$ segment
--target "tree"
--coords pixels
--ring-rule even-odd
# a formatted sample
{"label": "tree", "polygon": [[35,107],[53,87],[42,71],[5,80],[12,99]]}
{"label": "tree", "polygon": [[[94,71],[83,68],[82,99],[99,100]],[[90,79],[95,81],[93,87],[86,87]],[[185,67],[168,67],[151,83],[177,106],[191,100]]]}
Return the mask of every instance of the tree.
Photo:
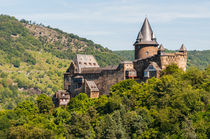
{"label": "tree", "polygon": [[79,114],[75,112],[71,114],[71,117],[69,121],[68,120],[66,127],[67,125],[68,136],[66,137],[71,138],[84,138],[88,139],[89,138],[93,138],[95,136],[90,123],[90,117],[88,115],[84,114]]}
{"label": "tree", "polygon": [[40,94],[37,99],[37,102],[40,114],[41,113],[51,113],[54,107],[54,105],[51,97],[48,96],[44,94]]}
{"label": "tree", "polygon": [[93,101],[84,93],[80,93],[80,94],[73,98],[71,98],[71,100],[68,106],[68,109],[71,111],[76,111],[81,113],[85,113],[92,104],[93,106]]}
{"label": "tree", "polygon": [[25,115],[34,114],[38,113],[38,109],[33,102],[29,101],[24,101],[20,103],[19,103],[15,109],[15,112],[19,115]]}

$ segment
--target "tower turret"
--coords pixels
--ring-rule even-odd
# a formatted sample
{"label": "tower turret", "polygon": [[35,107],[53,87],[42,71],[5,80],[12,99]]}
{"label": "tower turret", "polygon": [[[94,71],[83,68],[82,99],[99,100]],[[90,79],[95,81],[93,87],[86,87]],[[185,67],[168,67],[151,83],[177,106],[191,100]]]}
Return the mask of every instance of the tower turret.
{"label": "tower turret", "polygon": [[135,59],[143,59],[157,54],[158,49],[158,45],[159,45],[156,40],[156,38],[154,34],[147,18],[145,18],[144,22],[140,31],[138,35],[135,44],[134,42],[135,50]]}
{"label": "tower turret", "polygon": [[183,43],[181,47],[179,50],[179,52],[187,52],[187,50],[185,46],[184,45]]}
{"label": "tower turret", "polygon": [[165,49],[162,44],[161,44],[159,48],[158,49],[158,55],[164,55],[165,51]]}

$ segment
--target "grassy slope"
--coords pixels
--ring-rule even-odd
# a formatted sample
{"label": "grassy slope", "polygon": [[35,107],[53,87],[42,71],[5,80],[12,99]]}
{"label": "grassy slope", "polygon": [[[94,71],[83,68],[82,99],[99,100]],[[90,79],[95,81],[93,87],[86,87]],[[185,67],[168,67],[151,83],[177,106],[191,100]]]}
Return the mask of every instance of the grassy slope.
{"label": "grassy slope", "polygon": [[[0,109],[5,108],[11,108],[17,104],[19,102],[26,99],[34,100],[35,99],[37,95],[30,90],[30,88],[37,88],[41,89],[41,92],[49,95],[53,95],[57,90],[63,89],[63,74],[69,65],[71,61],[71,60],[60,59],[53,55],[49,53],[44,52],[28,51],[36,60],[36,65],[32,65],[25,62],[21,62],[19,68],[15,68],[12,64],[5,64],[4,66],[0,66],[0,98],[1,96],[0,103]],[[9,86],[13,86],[18,87],[16,88],[18,89],[14,90]],[[6,81],[6,86],[5,84]]]}
{"label": "grassy slope", "polygon": [[19,21],[13,17],[8,16],[4,15],[0,15],[0,109],[11,109],[19,102],[26,99],[34,100],[39,92],[40,91],[45,94],[52,95],[58,90],[63,88],[63,74],[69,65],[72,59],[75,55],[77,53],[93,54],[96,58],[101,66],[114,65],[119,63],[122,59],[121,57],[115,54],[110,50],[99,45],[91,41],[73,34],[68,34],[58,29],[54,29],[50,27],[46,27],[42,25],[32,24],[24,20]]}
{"label": "grassy slope", "polygon": [[[195,51],[188,51],[188,61],[187,66],[190,67],[194,66],[199,68],[202,69],[206,68],[210,63],[210,50],[199,51],[193,50]],[[129,60],[134,60],[134,51],[132,50],[123,50],[119,51],[114,51],[114,53],[122,57],[124,57],[124,59]],[[168,52],[172,52],[174,51],[170,51]]]}

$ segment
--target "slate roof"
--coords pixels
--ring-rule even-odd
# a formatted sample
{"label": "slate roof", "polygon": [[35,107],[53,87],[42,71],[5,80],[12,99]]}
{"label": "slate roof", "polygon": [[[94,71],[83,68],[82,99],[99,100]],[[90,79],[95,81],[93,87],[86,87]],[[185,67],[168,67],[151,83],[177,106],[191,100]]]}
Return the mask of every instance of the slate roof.
{"label": "slate roof", "polygon": [[94,81],[90,81],[86,80],[87,85],[91,91],[98,92],[99,90],[97,86]]}
{"label": "slate roof", "polygon": [[121,64],[133,64],[133,61],[122,61]]}
{"label": "slate roof", "polygon": [[136,44],[157,44],[155,35],[154,34],[151,27],[149,22],[147,18],[145,18],[144,22],[140,31],[137,37]]}
{"label": "slate roof", "polygon": [[80,73],[81,71],[81,69],[84,68],[99,68],[99,66],[96,60],[93,55],[89,55],[77,54],[74,60],[74,62],[77,66],[79,70]]}
{"label": "slate roof", "polygon": [[161,44],[158,50],[164,51],[165,49],[162,44]]}
{"label": "slate roof", "polygon": [[60,90],[56,93],[56,97],[60,99],[61,98],[65,98],[70,99],[70,97],[69,93],[64,90]]}
{"label": "slate roof", "polygon": [[185,46],[184,45],[183,43],[179,51],[186,51],[187,50]]}
{"label": "slate roof", "polygon": [[89,67],[91,68],[82,68],[81,71],[82,74],[93,73],[101,73],[102,69],[100,68],[95,68]]}
{"label": "slate roof", "polygon": [[144,70],[149,71],[153,71],[153,70],[157,71],[161,70],[157,63],[155,62],[151,62],[147,68]]}

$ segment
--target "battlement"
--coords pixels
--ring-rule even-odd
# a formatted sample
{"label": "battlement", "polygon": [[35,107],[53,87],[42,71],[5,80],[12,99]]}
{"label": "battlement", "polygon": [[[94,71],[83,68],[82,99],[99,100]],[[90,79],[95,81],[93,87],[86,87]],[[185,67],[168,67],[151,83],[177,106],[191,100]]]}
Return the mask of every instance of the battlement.
{"label": "battlement", "polygon": [[59,99],[59,105],[66,105],[70,97],[74,97],[82,92],[86,93],[90,98],[96,98],[100,96],[100,95],[109,94],[110,87],[120,81],[127,79],[134,79],[140,82],[145,81],[153,77],[159,78],[161,70],[165,69],[168,65],[173,64],[177,64],[180,69],[186,70],[187,56],[187,50],[183,44],[180,49],[176,52],[172,53],[166,53],[164,48],[162,44],[160,46],[157,42],[151,27],[147,18],[146,18],[142,27],[137,37],[137,39],[134,45],[135,47],[135,61],[125,61],[121,62],[118,66],[111,67],[107,67],[103,68],[99,66],[95,58],[91,55],[80,55],[82,54],[77,55],[69,67],[64,75],[64,89],[66,90],[57,94],[57,98]]}

